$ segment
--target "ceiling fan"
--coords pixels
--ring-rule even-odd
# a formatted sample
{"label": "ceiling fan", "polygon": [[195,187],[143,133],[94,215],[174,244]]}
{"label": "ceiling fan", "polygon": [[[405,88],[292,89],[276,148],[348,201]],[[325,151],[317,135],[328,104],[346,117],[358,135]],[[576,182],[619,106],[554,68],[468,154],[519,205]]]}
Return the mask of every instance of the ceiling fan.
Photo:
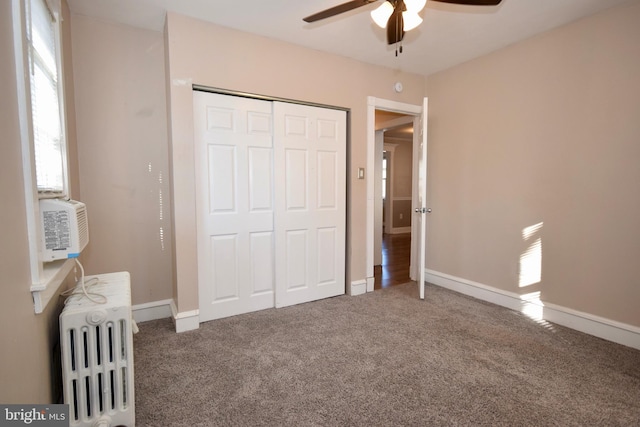
{"label": "ceiling fan", "polygon": [[[418,14],[424,7],[427,0],[387,0],[377,8],[371,12],[372,19],[382,28],[387,28],[387,40],[389,45],[401,42],[404,36],[405,32],[417,27],[422,22],[422,18]],[[325,19],[360,7],[379,1],[377,0],[354,0],[336,6],[303,18],[304,21],[310,23]],[[503,0],[429,0],[445,3],[449,3],[462,5],[483,6],[494,6],[499,4]]]}

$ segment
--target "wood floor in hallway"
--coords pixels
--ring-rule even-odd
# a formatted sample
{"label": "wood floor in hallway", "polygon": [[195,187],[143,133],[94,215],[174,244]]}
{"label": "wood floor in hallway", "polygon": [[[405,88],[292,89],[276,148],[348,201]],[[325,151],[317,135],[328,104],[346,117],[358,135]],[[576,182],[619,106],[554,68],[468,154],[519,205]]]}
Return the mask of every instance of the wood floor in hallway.
{"label": "wood floor in hallway", "polygon": [[409,274],[411,245],[411,233],[404,234],[384,234],[382,244],[382,265],[374,266],[374,289],[380,289],[409,282],[410,280]]}

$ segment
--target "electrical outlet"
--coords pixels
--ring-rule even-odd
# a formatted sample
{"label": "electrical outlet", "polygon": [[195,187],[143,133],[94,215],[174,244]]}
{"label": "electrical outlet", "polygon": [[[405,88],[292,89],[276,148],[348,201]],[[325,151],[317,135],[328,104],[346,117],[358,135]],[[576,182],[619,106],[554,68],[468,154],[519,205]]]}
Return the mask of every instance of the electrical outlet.
{"label": "electrical outlet", "polygon": [[399,219],[403,219],[403,213],[400,213],[399,215]]}

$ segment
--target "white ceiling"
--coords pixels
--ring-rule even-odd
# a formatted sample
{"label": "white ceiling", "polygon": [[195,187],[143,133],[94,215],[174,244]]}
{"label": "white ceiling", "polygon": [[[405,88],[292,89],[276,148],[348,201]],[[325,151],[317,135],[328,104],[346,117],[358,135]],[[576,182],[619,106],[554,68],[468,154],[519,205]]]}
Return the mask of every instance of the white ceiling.
{"label": "white ceiling", "polygon": [[428,1],[425,9],[420,13],[424,20],[421,26],[405,35],[403,53],[396,57],[394,47],[386,44],[385,31],[375,26],[368,15],[380,2],[359,8],[341,15],[311,24],[303,22],[304,17],[347,1],[344,0],[82,0],[67,0],[73,13],[162,32],[166,10],[172,11],[240,30],[265,36],[391,68],[426,75],[445,69],[545,31],[630,0],[503,0],[499,6],[462,6]]}

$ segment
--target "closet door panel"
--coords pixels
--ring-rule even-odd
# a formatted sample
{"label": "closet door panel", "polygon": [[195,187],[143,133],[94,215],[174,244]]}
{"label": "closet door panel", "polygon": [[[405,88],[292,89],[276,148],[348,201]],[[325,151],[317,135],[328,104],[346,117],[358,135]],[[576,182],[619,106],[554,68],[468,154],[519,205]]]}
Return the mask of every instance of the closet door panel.
{"label": "closet door panel", "polygon": [[274,102],[275,208],[276,260],[276,308],[343,294],[345,290],[346,177],[346,112],[342,111],[294,104]]}

